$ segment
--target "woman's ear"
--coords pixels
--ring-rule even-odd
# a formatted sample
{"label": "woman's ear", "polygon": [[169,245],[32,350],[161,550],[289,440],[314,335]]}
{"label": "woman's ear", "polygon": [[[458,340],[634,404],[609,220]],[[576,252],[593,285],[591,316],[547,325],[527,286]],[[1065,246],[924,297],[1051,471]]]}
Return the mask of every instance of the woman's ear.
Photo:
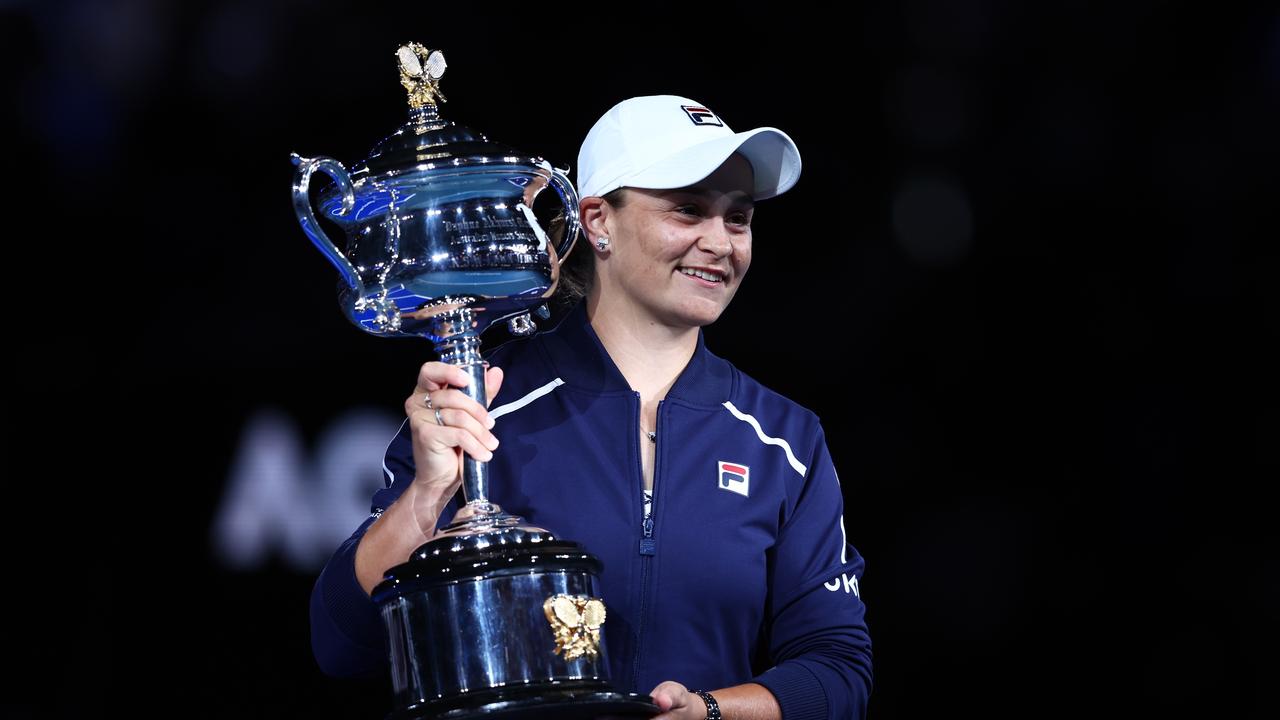
{"label": "woman's ear", "polygon": [[587,236],[586,240],[594,245],[597,239],[608,236],[609,232],[606,225],[606,220],[611,209],[602,197],[592,196],[580,199],[579,220]]}

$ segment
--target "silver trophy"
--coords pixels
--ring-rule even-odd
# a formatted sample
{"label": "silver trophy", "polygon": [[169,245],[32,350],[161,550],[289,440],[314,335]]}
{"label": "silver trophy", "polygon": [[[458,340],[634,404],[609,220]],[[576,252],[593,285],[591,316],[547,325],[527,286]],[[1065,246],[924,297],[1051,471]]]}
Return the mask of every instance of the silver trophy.
{"label": "silver trophy", "polygon": [[[577,195],[564,171],[440,117],[436,103],[445,101],[438,84],[446,66],[443,55],[413,42],[397,50],[401,82],[409,93],[409,120],[381,142],[350,173],[334,158],[291,156],[296,168],[292,199],[303,231],[340,272],[339,306],[356,326],[376,335],[428,337],[441,360],[465,368],[472,380],[462,391],[485,406],[487,402],[480,335],[489,326],[505,320],[516,335],[537,331],[530,314],[547,317],[545,302],[556,288],[560,265],[580,235]],[[466,457],[463,476],[464,506],[438,536],[415,551],[408,562],[389,569],[374,592],[388,634],[395,718],[534,717],[648,717],[658,712],[647,695],[615,692],[610,685],[601,634],[607,613],[598,593],[599,560],[578,545],[520,521],[489,501],[487,464]],[[535,197],[550,186],[563,204],[564,232],[547,234],[532,211]],[[324,233],[317,214],[343,228],[345,250]],[[317,171],[333,180],[312,199],[311,182]]]}

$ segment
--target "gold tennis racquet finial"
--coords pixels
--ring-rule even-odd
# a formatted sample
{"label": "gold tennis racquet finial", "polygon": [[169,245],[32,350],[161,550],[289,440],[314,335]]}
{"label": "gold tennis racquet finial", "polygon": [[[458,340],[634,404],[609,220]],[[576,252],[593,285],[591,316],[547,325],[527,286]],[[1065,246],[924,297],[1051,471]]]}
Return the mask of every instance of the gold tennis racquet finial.
{"label": "gold tennis racquet finial", "polygon": [[444,73],[447,66],[443,55],[439,50],[431,51],[419,43],[409,43],[398,48],[396,53],[400,74],[401,83],[409,93],[409,104],[412,109],[419,109],[429,104],[434,105],[447,100],[439,89],[439,80]]}

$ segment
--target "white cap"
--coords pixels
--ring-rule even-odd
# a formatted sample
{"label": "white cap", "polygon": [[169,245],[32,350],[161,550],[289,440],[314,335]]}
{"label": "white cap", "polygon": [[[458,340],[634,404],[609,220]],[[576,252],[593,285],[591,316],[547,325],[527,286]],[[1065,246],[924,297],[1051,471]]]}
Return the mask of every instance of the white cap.
{"label": "white cap", "polygon": [[753,199],[758,200],[781,194],[793,186],[800,175],[801,160],[794,142],[782,131],[768,126],[735,134],[721,118],[696,101],[673,95],[632,97],[615,105],[598,120],[588,133],[578,155],[578,193],[580,197],[600,196],[623,186],[656,189],[678,188],[692,185],[707,177],[735,152],[740,152],[752,163],[754,174]]}

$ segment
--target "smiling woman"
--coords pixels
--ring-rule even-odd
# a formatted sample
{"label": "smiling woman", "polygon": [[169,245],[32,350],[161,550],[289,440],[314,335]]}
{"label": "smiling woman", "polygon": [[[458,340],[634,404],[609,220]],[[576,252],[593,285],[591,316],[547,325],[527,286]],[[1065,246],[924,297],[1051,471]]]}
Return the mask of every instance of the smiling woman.
{"label": "smiling woman", "polygon": [[456,389],[468,380],[460,369],[437,362],[426,363],[405,406],[408,419],[386,450],[387,487],[373,496],[373,514],[335,554],[318,581],[312,603],[313,644],[322,668],[333,674],[378,673],[387,659],[376,610],[368,595],[387,569],[403,561],[455,514],[463,455],[487,462],[495,479],[490,498],[510,511],[580,542],[603,562],[600,585],[609,616],[602,635],[612,682],[621,689],[650,693],[666,718],[862,718],[871,689],[871,646],[859,590],[864,562],[845,536],[842,493],[820,422],[812,412],[762,385],[707,349],[702,329],[723,314],[751,266],[754,203],[789,190],[799,177],[800,155],[788,135],[770,127],[735,133],[707,107],[687,98],[666,95],[631,98],[608,110],[585,137],[578,159],[579,212],[586,239],[568,259],[562,290],[573,307],[554,330],[504,344],[489,354],[490,410]]}
{"label": "smiling woman", "polygon": [[619,208],[600,197],[588,196],[581,201],[581,219],[590,236],[611,239],[603,246],[596,244],[596,280],[588,296],[592,317],[632,316],[635,320],[675,329],[700,327],[714,322],[731,301],[750,265],[753,168],[745,156],[735,152],[695,188],[662,189],[622,188],[627,197]]}

